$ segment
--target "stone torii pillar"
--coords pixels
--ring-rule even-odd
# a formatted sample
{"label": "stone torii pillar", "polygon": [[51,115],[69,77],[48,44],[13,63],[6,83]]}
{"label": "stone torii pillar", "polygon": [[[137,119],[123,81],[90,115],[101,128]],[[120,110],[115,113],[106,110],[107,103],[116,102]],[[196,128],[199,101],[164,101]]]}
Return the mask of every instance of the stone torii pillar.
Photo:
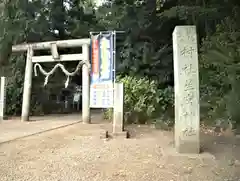
{"label": "stone torii pillar", "polygon": [[27,52],[27,56],[25,70],[24,87],[23,91],[23,95],[22,108],[21,121],[28,121],[29,119],[29,115],[30,103],[31,97],[32,79],[32,73],[33,65],[32,60],[33,54],[33,50],[32,46],[29,46]]}

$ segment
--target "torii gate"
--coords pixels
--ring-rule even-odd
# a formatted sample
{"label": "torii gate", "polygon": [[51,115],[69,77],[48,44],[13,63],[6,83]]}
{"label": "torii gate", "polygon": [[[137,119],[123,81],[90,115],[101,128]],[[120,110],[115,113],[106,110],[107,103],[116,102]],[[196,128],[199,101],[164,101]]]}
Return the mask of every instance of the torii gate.
{"label": "torii gate", "polygon": [[[89,58],[89,51],[90,39],[71,39],[73,40],[54,41],[48,42],[44,42],[28,44],[24,44],[16,45],[12,47],[12,52],[23,52],[27,51],[25,74],[24,84],[23,97],[22,109],[21,120],[24,121],[29,121],[29,113],[31,93],[32,79],[33,63],[50,62],[74,61],[81,61],[82,67],[82,119],[83,123],[90,123],[90,94],[89,71],[90,67]],[[82,47],[82,53],[76,54],[68,54],[58,55],[58,48],[72,48],[75,47]],[[45,50],[50,49],[52,55],[48,56],[34,56],[34,50]],[[68,74],[73,75],[73,72]],[[77,72],[78,68],[74,71]],[[57,68],[56,66],[53,68]],[[64,71],[62,67],[60,67]],[[47,76],[46,78],[48,78],[48,74]]]}

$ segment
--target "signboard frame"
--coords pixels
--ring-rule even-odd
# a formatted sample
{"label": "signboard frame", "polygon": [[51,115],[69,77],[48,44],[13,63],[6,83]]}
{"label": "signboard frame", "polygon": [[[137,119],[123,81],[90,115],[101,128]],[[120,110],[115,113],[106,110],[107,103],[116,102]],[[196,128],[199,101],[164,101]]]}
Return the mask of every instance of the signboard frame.
{"label": "signboard frame", "polygon": [[115,31],[107,31],[105,32],[100,32],[90,33],[91,39],[91,46],[90,44],[91,50],[90,56],[91,62],[91,73],[90,78],[91,76],[90,91],[90,108],[114,108],[114,94],[115,72],[115,51],[116,45],[115,47],[116,42],[115,35],[116,35]]}

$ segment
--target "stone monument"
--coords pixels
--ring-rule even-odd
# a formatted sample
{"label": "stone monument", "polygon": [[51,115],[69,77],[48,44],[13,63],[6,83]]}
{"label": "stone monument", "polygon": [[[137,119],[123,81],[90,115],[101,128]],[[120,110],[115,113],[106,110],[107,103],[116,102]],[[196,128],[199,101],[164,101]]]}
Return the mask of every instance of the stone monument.
{"label": "stone monument", "polygon": [[175,104],[175,145],[178,153],[200,153],[200,130],[199,91],[199,81],[198,60],[197,39],[196,30],[196,26],[176,26],[173,35],[174,66]]}

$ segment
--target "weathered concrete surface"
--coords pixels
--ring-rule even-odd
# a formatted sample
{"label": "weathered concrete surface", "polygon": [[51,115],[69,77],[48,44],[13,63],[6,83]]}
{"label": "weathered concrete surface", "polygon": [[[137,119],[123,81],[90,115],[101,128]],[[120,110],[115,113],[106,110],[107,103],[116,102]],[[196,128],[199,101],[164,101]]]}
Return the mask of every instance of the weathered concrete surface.
{"label": "weathered concrete surface", "polygon": [[29,122],[22,122],[21,123],[20,118],[15,118],[17,117],[7,120],[1,121],[0,124],[0,143],[6,142],[20,138],[32,135],[51,130],[55,129],[69,125],[79,122],[80,115],[79,114],[77,115],[72,115],[68,116],[64,115],[58,116],[51,116],[35,117],[31,117]]}
{"label": "weathered concrete surface", "polygon": [[44,181],[137,181],[199,181],[221,181],[228,180],[237,181],[240,179],[239,164],[240,156],[239,154],[240,148],[237,144],[235,148],[233,144],[226,145],[220,144],[213,144],[213,140],[206,138],[209,143],[205,147],[211,150],[214,157],[197,154],[193,157],[189,157],[188,155],[171,153],[169,149],[173,150],[169,143],[173,138],[173,133],[158,131],[147,126],[139,126],[133,125],[126,127],[134,137],[131,139],[100,139],[99,132],[104,129],[112,127],[112,123],[102,124],[79,124],[41,134],[17,140],[8,144],[4,144],[0,145],[0,181],[35,181],[39,180]]}

